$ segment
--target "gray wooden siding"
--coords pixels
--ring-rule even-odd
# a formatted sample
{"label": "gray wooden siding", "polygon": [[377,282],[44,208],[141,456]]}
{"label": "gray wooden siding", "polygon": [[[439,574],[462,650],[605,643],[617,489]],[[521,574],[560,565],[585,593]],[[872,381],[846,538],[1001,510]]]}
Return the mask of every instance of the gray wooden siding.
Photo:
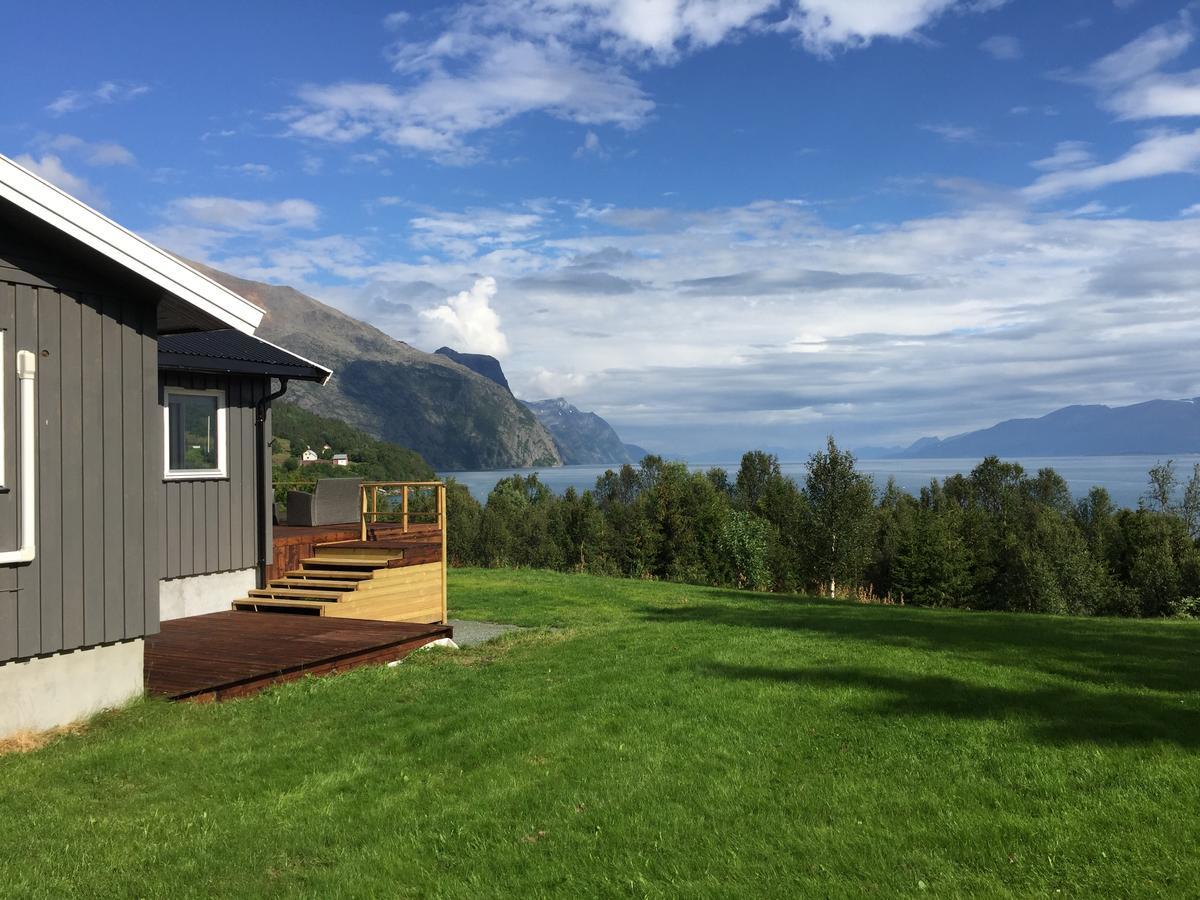
{"label": "gray wooden siding", "polygon": [[158,630],[159,536],[154,533],[161,521],[161,416],[158,405],[156,311],[153,303],[99,280],[82,279],[89,287],[67,287],[24,272],[10,260],[0,267],[0,328],[6,330],[3,349],[4,392],[5,492],[0,493],[0,549],[17,546],[19,512],[16,350],[31,350],[37,354],[38,449],[37,556],[30,565],[0,566],[0,661],[137,637]]}
{"label": "gray wooden siding", "polygon": [[[227,392],[228,479],[162,480],[161,489],[163,493],[161,539],[162,578],[170,578],[251,568],[257,564],[254,412],[256,402],[269,392],[269,379],[258,377],[209,375],[163,371],[161,385],[198,389],[221,389]],[[160,478],[164,465],[161,440],[157,455]],[[268,520],[268,542],[270,538],[270,524]],[[270,436],[268,417],[267,441]]]}

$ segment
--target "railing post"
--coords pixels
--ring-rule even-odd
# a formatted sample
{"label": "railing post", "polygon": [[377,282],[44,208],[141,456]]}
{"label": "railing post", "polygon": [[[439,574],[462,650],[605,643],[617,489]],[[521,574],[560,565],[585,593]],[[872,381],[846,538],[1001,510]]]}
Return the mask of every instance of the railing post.
{"label": "railing post", "polygon": [[367,485],[360,485],[360,540],[367,541]]}
{"label": "railing post", "polygon": [[446,489],[444,484],[439,484],[436,489],[436,498],[437,518],[440,529],[441,555],[441,620],[444,624],[447,619],[447,578],[448,574],[446,504]]}
{"label": "railing post", "polygon": [[409,529],[409,516],[408,511],[409,489],[406,485],[402,487],[402,533],[407,533]]}

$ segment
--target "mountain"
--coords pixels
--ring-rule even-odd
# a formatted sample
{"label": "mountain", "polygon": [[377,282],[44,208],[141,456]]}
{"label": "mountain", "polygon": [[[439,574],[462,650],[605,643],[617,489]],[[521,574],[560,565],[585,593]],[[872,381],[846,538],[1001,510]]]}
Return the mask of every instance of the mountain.
{"label": "mountain", "polygon": [[635,444],[629,443],[624,443],[623,446],[632,463],[636,464],[640,463],[643,458],[651,454],[643,448]]}
{"label": "mountain", "polygon": [[1012,457],[1023,456],[1068,456],[1146,454],[1184,454],[1200,452],[1200,398],[1184,400],[1153,400],[1128,406],[1080,405],[1068,406],[1041,417],[1006,420],[988,428],[943,439],[925,437],[893,456],[900,458],[971,458],[993,455]]}
{"label": "mountain", "polygon": [[267,310],[256,334],[335,370],[328,385],[292,384],[286,399],[309,411],[333,416],[376,437],[414,450],[438,470],[462,470],[557,465],[563,461],[549,432],[504,387],[443,355],[422,352],[290,287],[269,285],[246,280],[194,263],[209,276]]}
{"label": "mountain", "polygon": [[498,384],[511,394],[511,388],[503,372],[500,362],[493,356],[482,354],[462,353],[448,347],[441,347],[434,352],[447,357],[457,363]]}
{"label": "mountain", "polygon": [[553,437],[565,464],[622,464],[633,460],[613,428],[603,419],[594,413],[581,411],[562,398],[534,401],[523,401]]}

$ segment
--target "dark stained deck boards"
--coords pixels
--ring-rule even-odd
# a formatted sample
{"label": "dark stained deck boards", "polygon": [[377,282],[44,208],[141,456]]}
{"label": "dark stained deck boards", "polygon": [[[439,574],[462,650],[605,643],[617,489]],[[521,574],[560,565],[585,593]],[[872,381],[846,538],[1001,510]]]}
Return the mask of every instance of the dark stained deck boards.
{"label": "dark stained deck boards", "polygon": [[368,664],[393,661],[434,640],[453,636],[450,626],[262,613],[226,611],[163,622],[159,633],[145,638],[145,682],[148,693],[173,699],[216,700],[252,694],[273,684],[312,674],[326,674]]}

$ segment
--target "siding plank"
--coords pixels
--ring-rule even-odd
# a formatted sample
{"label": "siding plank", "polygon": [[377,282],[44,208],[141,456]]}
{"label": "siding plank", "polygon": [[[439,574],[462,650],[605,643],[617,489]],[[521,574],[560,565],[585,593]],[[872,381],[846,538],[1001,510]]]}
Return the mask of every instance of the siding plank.
{"label": "siding plank", "polygon": [[103,475],[101,483],[95,488],[104,494],[104,598],[105,620],[104,638],[108,642],[126,637],[124,595],[124,484],[122,417],[123,346],[121,302],[106,296],[103,300],[102,341],[103,421],[102,425]]}
{"label": "siding plank", "polygon": [[40,576],[41,634],[41,653],[51,652],[63,649],[63,566],[62,481],[63,477],[61,415],[62,411],[60,327],[62,296],[51,289],[38,289],[37,395],[38,399],[38,445],[37,449],[39,502],[37,559],[33,565],[38,567]]}
{"label": "siding plank", "polygon": [[82,466],[82,482],[87,488],[79,494],[82,514],[84,629],[84,644],[93,645],[105,640],[106,622],[104,568],[105,534],[104,493],[104,436],[102,326],[102,302],[92,294],[81,297],[81,370],[88,375],[82,386],[81,434],[83,451]]}
{"label": "siding plank", "polygon": [[144,544],[145,502],[144,458],[145,412],[143,393],[141,330],[141,308],[127,304],[124,310],[121,355],[122,364],[121,417],[124,440],[122,451],[123,551],[123,596],[126,633],[144,633],[145,619],[145,586],[144,573],[146,548]]}
{"label": "siding plank", "polygon": [[[18,655],[23,656],[35,655],[41,652],[41,602],[40,561],[36,560],[30,564],[19,568],[17,574],[19,590],[17,603],[18,615],[17,627],[18,639]],[[37,289],[26,285],[17,285],[16,290],[16,326],[14,331],[13,354],[19,349],[37,352]],[[19,458],[18,430],[14,429],[10,449]],[[14,480],[12,496],[21,493]],[[15,365],[12,376],[15,381]]]}
{"label": "siding plank", "polygon": [[61,482],[63,643],[64,647],[77,647],[85,644],[84,575],[84,533],[78,525],[82,512],[80,504],[84,495],[82,422],[83,382],[82,358],[81,303],[74,297],[63,293],[61,309],[60,356],[62,406],[60,419],[62,455]]}
{"label": "siding plank", "polygon": [[141,574],[143,585],[143,630],[147,635],[159,631],[159,580],[161,576],[163,546],[165,542],[161,526],[163,501],[162,478],[163,460],[162,417],[159,411],[157,353],[157,308],[147,305],[142,311],[142,323],[139,336],[141,349],[140,395],[144,437],[141,464],[144,493],[143,543],[144,553]]}
{"label": "siding plank", "polygon": [[[0,328],[3,332],[3,352],[0,356],[0,366],[3,370],[2,423],[3,434],[6,442],[3,481],[8,490],[0,493],[0,548],[16,548],[18,541],[18,506],[15,488],[17,468],[15,448],[17,415],[16,400],[18,393],[15,375],[15,285],[0,281]],[[11,622],[0,607],[0,660],[8,657],[16,654],[16,596],[14,592],[5,602],[5,607],[11,607]],[[18,584],[18,575],[16,567],[1,567],[0,572],[0,591],[16,591]]]}

